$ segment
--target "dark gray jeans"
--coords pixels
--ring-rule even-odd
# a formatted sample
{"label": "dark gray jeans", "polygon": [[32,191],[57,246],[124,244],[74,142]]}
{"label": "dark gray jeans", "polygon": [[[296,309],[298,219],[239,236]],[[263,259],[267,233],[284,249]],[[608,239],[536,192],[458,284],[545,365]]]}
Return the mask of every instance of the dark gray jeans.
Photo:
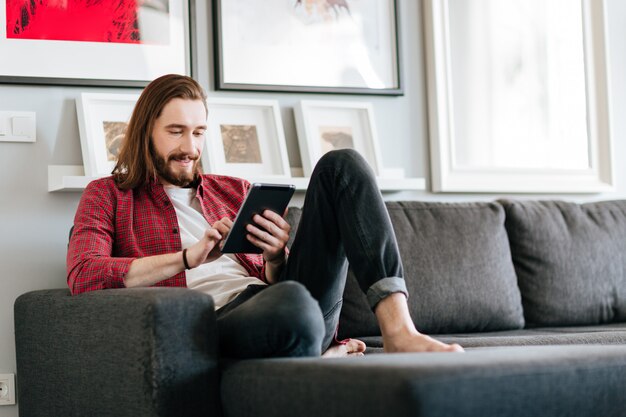
{"label": "dark gray jeans", "polygon": [[251,285],[232,301],[217,311],[220,346],[222,356],[240,358],[294,356],[318,356],[332,344],[338,324],[349,262],[373,309],[381,299],[394,292],[407,293],[401,261],[394,232],[372,170],[362,157],[354,150],[339,150],[325,154],[316,166],[309,182],[298,230],[278,283],[269,286]]}

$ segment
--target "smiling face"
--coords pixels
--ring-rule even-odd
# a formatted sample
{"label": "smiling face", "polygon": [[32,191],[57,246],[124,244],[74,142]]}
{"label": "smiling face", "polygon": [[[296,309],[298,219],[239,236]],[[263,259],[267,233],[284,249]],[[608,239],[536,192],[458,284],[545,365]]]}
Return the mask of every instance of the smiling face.
{"label": "smiling face", "polygon": [[204,144],[207,116],[205,107],[202,101],[174,98],[165,105],[160,115],[155,121],[151,136],[153,156],[157,173],[161,182],[165,185],[172,185],[182,187],[188,187],[199,175],[198,165]]}

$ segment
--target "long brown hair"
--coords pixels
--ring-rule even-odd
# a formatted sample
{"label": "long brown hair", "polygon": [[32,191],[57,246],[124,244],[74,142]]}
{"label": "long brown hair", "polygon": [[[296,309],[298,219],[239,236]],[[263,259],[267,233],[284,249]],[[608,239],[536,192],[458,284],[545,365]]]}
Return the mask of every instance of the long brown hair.
{"label": "long brown hair", "polygon": [[151,136],[156,119],[160,116],[163,109],[170,100],[177,98],[192,100],[201,100],[207,110],[205,91],[195,80],[189,77],[175,74],[169,74],[160,77],[151,82],[143,91],[136,104],[131,117],[119,155],[118,160],[112,172],[115,182],[120,189],[133,189],[146,184],[158,175],[151,152]]}

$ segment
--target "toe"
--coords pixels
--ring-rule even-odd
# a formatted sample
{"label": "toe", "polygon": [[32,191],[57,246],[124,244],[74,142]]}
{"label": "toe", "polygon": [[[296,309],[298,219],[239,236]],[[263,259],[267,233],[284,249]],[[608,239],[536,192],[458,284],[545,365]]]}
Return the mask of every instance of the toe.
{"label": "toe", "polygon": [[349,353],[358,352],[363,352],[367,349],[365,343],[360,340],[356,339],[350,339],[346,345],[347,350]]}
{"label": "toe", "polygon": [[457,352],[464,352],[464,349],[460,345],[455,343],[451,345],[452,349],[452,351]]}

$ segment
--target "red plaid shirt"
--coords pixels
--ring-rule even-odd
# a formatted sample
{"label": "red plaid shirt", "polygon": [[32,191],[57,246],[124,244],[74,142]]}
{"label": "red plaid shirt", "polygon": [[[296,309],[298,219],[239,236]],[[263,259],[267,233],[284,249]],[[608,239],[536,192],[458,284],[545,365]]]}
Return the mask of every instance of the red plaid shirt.
{"label": "red plaid shirt", "polygon": [[[119,190],[111,176],[90,182],[84,191],[77,210],[67,255],[68,286],[73,294],[100,289],[125,287],[124,278],[133,260],[138,258],[182,251],[178,221],[175,210],[163,187],[157,180],[133,190]],[[250,186],[249,181],[225,176],[203,175],[196,194],[207,222],[211,224],[224,217],[234,218]],[[251,276],[265,280],[262,255],[252,254],[236,254],[237,259]],[[186,276],[184,271],[155,285],[186,287]]]}

